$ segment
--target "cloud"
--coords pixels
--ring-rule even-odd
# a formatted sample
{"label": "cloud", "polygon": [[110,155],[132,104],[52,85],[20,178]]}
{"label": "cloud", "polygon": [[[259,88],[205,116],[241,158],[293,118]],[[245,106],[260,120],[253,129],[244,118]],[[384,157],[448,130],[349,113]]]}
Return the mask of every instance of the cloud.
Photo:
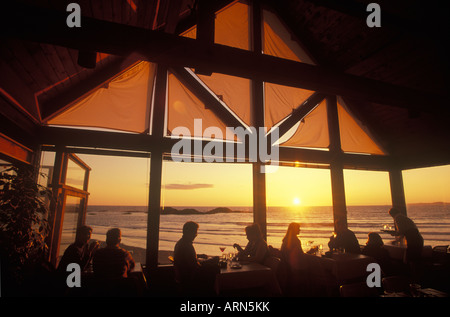
{"label": "cloud", "polygon": [[189,190],[205,188],[211,188],[215,186],[212,184],[168,184],[164,187],[167,189],[180,190]]}

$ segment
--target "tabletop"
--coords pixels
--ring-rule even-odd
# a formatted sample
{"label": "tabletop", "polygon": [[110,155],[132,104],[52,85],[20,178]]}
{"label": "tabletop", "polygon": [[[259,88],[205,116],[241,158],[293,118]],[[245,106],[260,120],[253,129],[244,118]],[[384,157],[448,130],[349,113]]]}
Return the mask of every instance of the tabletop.
{"label": "tabletop", "polygon": [[230,263],[226,268],[221,268],[220,272],[216,277],[215,286],[217,294],[220,294],[226,291],[239,290],[257,288],[266,288],[274,293],[279,292],[279,286],[274,273],[271,268],[258,263],[247,263],[243,262],[239,268],[232,268]]}

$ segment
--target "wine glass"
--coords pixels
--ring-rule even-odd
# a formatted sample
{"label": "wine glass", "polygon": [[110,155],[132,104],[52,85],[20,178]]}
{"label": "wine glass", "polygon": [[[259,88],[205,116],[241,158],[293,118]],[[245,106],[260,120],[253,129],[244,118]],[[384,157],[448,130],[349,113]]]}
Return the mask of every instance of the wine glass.
{"label": "wine glass", "polygon": [[219,248],[222,254],[221,257],[222,259],[226,260],[226,254],[224,254],[224,250],[227,248],[224,246],[220,246]]}
{"label": "wine glass", "polygon": [[318,251],[319,255],[322,255],[323,253],[323,246],[321,243],[318,247]]}

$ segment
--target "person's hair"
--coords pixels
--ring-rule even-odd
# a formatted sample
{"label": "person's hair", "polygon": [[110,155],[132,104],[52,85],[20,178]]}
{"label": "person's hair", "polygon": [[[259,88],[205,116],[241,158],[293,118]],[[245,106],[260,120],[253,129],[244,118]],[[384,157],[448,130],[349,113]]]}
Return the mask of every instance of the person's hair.
{"label": "person's hair", "polygon": [[286,248],[290,248],[295,240],[295,239],[299,239],[297,237],[298,231],[300,227],[300,223],[293,222],[289,224],[288,227],[287,231],[282,241],[282,249]]}
{"label": "person's hair", "polygon": [[368,238],[367,245],[376,246],[383,246],[384,244],[381,237],[378,233],[374,232],[370,232],[368,235]]}
{"label": "person's hair", "polygon": [[400,210],[399,210],[396,208],[392,208],[389,210],[389,214],[393,217],[401,213]]}
{"label": "person's hair", "polygon": [[293,222],[289,224],[288,227],[286,234],[283,240],[288,239],[290,237],[297,236],[298,231],[300,227],[300,223],[294,222]]}
{"label": "person's hair", "polygon": [[245,230],[248,236],[256,239],[261,238],[262,238],[262,233],[260,228],[257,222],[246,227]]}
{"label": "person's hair", "polygon": [[113,229],[108,230],[106,234],[106,243],[108,246],[112,246],[117,244],[120,243],[121,239],[121,230],[118,228],[111,228]]}
{"label": "person's hair", "polygon": [[183,226],[183,235],[188,235],[197,233],[199,226],[196,222],[191,221],[187,221]]}
{"label": "person's hair", "polygon": [[78,227],[77,231],[77,235],[83,234],[85,233],[89,233],[93,231],[92,227],[85,225],[81,225],[83,226]]}

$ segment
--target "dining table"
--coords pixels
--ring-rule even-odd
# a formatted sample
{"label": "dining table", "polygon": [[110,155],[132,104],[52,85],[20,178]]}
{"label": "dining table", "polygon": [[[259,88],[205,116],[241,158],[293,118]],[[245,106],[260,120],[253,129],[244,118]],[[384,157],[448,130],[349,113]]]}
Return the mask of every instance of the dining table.
{"label": "dining table", "polygon": [[240,291],[254,289],[264,289],[268,295],[277,295],[281,293],[274,271],[269,267],[259,263],[249,262],[233,262],[235,261],[227,263],[227,265],[221,268],[219,273],[216,275],[215,286],[216,293],[219,295],[236,291]]}
{"label": "dining table", "polygon": [[320,263],[324,270],[332,274],[336,280],[337,285],[340,285],[363,279],[365,279],[370,272],[367,271],[367,267],[370,263],[374,263],[377,261],[372,257],[360,254],[344,252],[339,252],[327,252],[327,254],[320,256]]}

